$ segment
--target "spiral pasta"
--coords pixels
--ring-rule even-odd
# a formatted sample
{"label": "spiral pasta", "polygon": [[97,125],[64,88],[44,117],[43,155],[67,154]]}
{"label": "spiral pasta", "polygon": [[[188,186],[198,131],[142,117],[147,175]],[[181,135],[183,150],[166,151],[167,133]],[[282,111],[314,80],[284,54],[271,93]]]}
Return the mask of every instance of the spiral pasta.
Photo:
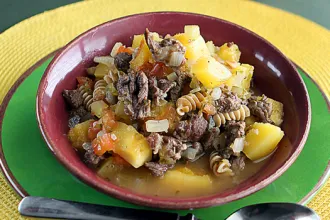
{"label": "spiral pasta", "polygon": [[226,121],[235,120],[241,121],[250,116],[250,111],[248,107],[244,105],[241,105],[241,106],[238,110],[226,113],[218,113],[213,116],[213,119],[215,123],[216,127],[220,127],[222,125],[226,123]]}
{"label": "spiral pasta", "polygon": [[190,112],[191,111],[196,110],[196,108],[200,109],[202,107],[202,103],[205,99],[205,95],[200,92],[195,92],[197,93],[190,93],[179,98],[176,103],[176,110],[179,115],[182,116],[186,113]]}
{"label": "spiral pasta", "polygon": [[83,99],[83,103],[86,109],[89,111],[91,110],[91,105],[93,101],[93,96],[92,91],[91,93],[88,89],[87,91],[84,86],[80,86],[78,90],[79,90],[80,94],[81,95]]}
{"label": "spiral pasta", "polygon": [[93,97],[93,101],[103,100],[104,99],[106,94],[105,90],[107,85],[107,83],[104,79],[96,81],[95,85],[94,86]]}
{"label": "spiral pasta", "polygon": [[210,155],[209,164],[210,162],[210,167],[213,172],[216,176],[220,176],[222,174],[227,174],[231,176],[235,175],[234,174],[230,167],[231,167],[229,160],[225,159],[223,159],[217,151],[213,151]]}

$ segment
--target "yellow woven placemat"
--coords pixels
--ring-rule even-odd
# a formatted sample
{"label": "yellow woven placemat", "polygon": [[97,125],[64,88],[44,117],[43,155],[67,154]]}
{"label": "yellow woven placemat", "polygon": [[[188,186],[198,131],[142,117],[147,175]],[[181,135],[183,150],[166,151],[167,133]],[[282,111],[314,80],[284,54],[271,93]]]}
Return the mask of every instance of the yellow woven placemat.
{"label": "yellow woven placemat", "polygon": [[[250,1],[224,0],[193,1],[189,0],[169,0],[165,1],[155,0],[128,0],[124,1],[116,0],[97,0],[82,2],[66,6],[47,12],[38,15],[23,21],[9,29],[0,35],[0,89],[0,103],[11,86],[17,79],[22,74],[31,66],[51,52],[61,47],[80,33],[96,25],[112,19],[131,14],[152,11],[183,11],[200,13],[222,18],[241,25],[253,31],[267,39],[276,46],[291,59],[309,73],[325,92],[328,97],[330,96],[330,31],[312,22],[298,16],[273,8]],[[17,212],[17,206],[19,199],[5,181],[0,173],[0,219],[21,219]],[[323,219],[330,219],[330,180],[308,205],[318,212]]]}

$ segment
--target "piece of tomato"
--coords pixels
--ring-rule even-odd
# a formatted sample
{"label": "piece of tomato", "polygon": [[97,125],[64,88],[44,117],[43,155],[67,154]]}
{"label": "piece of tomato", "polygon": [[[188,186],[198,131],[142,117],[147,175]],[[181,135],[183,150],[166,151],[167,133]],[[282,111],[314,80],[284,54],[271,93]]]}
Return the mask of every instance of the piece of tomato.
{"label": "piece of tomato", "polygon": [[112,110],[108,109],[103,113],[103,114],[102,118],[101,118],[103,126],[103,130],[106,130],[104,131],[108,133],[112,131],[113,131],[113,130],[117,125],[116,119],[115,118],[115,114]]}
{"label": "piece of tomato", "polygon": [[93,79],[91,79],[87,77],[83,77],[81,76],[76,78],[78,82],[78,87],[83,86],[85,86],[89,88],[90,89],[92,89],[94,84],[92,80]]}
{"label": "piece of tomato", "polygon": [[91,122],[88,129],[88,137],[90,140],[94,140],[97,136],[97,133],[102,130],[102,125],[93,120],[92,122],[91,120]]}
{"label": "piece of tomato", "polygon": [[114,145],[115,140],[113,140],[110,133],[106,133],[99,137],[98,137],[92,141],[92,146],[95,154],[99,156],[102,156],[105,152],[110,151],[114,151],[115,147],[115,143]]}
{"label": "piece of tomato", "polygon": [[133,52],[134,51],[130,48],[126,48],[125,46],[123,46],[119,47],[119,49],[117,51],[117,53],[125,53],[132,54]]}

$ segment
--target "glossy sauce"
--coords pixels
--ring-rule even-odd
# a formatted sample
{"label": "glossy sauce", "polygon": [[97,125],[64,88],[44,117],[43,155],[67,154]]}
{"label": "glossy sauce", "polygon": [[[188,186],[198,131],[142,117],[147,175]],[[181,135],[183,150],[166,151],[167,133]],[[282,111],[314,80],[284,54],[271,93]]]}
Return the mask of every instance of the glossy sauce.
{"label": "glossy sauce", "polygon": [[210,195],[221,192],[234,187],[245,180],[257,173],[268,160],[268,159],[258,163],[253,163],[247,159],[246,162],[245,169],[234,176],[228,176],[224,175],[217,177],[215,176],[209,167],[209,156],[207,155],[192,163],[177,163],[173,170],[179,170],[185,167],[188,168],[197,175],[208,175],[210,180],[208,184],[199,185],[199,186],[192,182],[186,181],[183,183],[179,181],[163,181],[167,178],[165,173],[165,178],[160,178],[152,176],[149,170],[143,167],[136,169],[132,167],[126,167],[110,164],[103,164],[98,170],[98,174],[117,185],[121,187],[127,188],[135,192],[145,195],[164,197],[181,197],[179,198],[202,196]]}

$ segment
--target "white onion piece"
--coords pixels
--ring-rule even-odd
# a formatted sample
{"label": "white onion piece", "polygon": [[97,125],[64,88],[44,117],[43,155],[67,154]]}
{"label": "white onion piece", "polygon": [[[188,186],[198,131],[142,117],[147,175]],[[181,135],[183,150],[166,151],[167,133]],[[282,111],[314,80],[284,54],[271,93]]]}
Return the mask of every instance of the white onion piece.
{"label": "white onion piece", "polygon": [[97,137],[100,137],[104,135],[105,133],[106,132],[102,130],[97,133]]}
{"label": "white onion piece", "polygon": [[244,146],[245,138],[243,137],[241,138],[237,138],[235,139],[233,145],[232,143],[231,147],[234,153],[239,153],[243,150]]}
{"label": "white onion piece", "polygon": [[277,146],[272,152],[264,157],[260,158],[260,159],[253,161],[253,163],[258,163],[263,161],[272,156],[277,149]]}
{"label": "white onion piece", "polygon": [[190,93],[195,93],[201,91],[201,88],[200,87],[190,90]]}
{"label": "white onion piece", "polygon": [[176,73],[174,72],[172,73],[168,75],[167,74],[167,79],[170,81],[175,81],[178,77]]}
{"label": "white onion piece", "polygon": [[100,56],[98,57],[94,57],[94,62],[99,63],[105,64],[106,65],[110,67],[113,65],[114,65],[114,58],[113,58],[109,56]]}
{"label": "white onion piece", "polygon": [[220,97],[222,93],[221,89],[217,87],[216,89],[215,87],[211,93],[211,96],[213,100],[217,100],[221,98]]}
{"label": "white onion piece", "polygon": [[185,58],[184,59],[184,54],[180,52],[172,52],[168,65],[170,66],[177,67],[181,65]]}
{"label": "white onion piece", "polygon": [[117,55],[118,50],[123,44],[121,42],[117,42],[114,46],[110,54],[113,58],[114,57]]}
{"label": "white onion piece", "polygon": [[166,119],[162,120],[148,120],[146,123],[146,130],[149,132],[168,132],[169,125],[169,121]]}
{"label": "white onion piece", "polygon": [[190,160],[194,159],[195,158],[198,151],[197,149],[193,148],[189,147],[191,148],[187,148],[182,154],[182,157],[186,158]]}

